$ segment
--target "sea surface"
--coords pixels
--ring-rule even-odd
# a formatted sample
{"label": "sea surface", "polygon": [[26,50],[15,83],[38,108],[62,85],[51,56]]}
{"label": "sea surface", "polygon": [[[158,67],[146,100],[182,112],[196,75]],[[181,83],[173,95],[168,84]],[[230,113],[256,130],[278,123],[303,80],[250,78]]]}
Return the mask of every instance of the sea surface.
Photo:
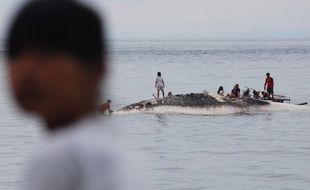
{"label": "sea surface", "polygon": [[[146,162],[145,169],[150,190],[257,190],[265,189],[272,190],[309,190],[310,183],[310,106],[300,107],[287,105],[283,106],[274,106],[270,109],[258,112],[234,113],[227,114],[227,110],[218,111],[214,114],[197,113],[197,110],[187,114],[183,114],[177,110],[167,113],[148,114],[144,113],[129,114],[123,113],[105,117],[106,125],[116,127],[125,135],[126,144],[143,156]],[[161,71],[166,84],[166,92],[170,91],[174,94],[207,91],[211,94],[215,94],[219,86],[224,86],[225,92],[229,93],[235,83],[239,83],[242,89],[248,87],[263,90],[264,81],[266,72],[270,72],[275,82],[275,93],[289,96],[293,103],[310,102],[310,40],[291,40],[213,41],[198,41],[116,41],[110,43],[110,54],[107,80],[103,85],[102,92],[106,98],[112,99],[113,109],[117,110],[123,106],[143,100],[152,98],[155,93],[154,84],[157,72]],[[45,134],[40,121],[19,111],[10,96],[5,64],[2,55],[0,69],[0,189],[7,190],[19,189],[23,184],[23,174],[29,159],[35,152]]]}

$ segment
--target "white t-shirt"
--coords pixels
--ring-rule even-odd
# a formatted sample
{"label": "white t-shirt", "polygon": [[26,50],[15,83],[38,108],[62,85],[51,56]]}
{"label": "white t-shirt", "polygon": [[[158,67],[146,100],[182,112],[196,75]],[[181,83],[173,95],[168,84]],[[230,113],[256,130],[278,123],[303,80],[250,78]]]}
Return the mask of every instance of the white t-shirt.
{"label": "white t-shirt", "polygon": [[219,95],[224,96],[224,91],[222,90],[220,90],[218,94]]}
{"label": "white t-shirt", "polygon": [[34,163],[26,179],[26,190],[135,190],[140,189],[138,186],[137,174],[131,162],[129,161],[127,151],[121,146],[113,132],[101,122],[99,118],[90,118],[75,124],[71,127],[56,132],[50,135]]}
{"label": "white t-shirt", "polygon": [[164,81],[162,77],[157,77],[156,79],[156,83],[155,87],[159,88],[163,88],[164,86]]}

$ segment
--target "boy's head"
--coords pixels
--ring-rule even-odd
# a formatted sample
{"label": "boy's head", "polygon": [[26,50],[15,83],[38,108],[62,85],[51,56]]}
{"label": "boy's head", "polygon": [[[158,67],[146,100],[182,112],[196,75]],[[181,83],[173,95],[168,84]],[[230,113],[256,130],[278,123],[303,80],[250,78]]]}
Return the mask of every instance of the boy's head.
{"label": "boy's head", "polygon": [[269,77],[270,77],[270,73],[266,73],[266,76]]}
{"label": "boy's head", "polygon": [[161,77],[161,72],[158,72],[157,75],[159,77]]}
{"label": "boy's head", "polygon": [[7,54],[10,78],[12,89],[16,99],[20,106],[26,111],[38,114],[44,118],[50,128],[68,124],[86,115],[95,110],[98,96],[100,80],[105,70],[105,41],[99,17],[89,8],[74,1],[68,0],[57,1],[55,0],[35,0],[27,3],[18,13],[14,19],[9,31],[7,38]]}

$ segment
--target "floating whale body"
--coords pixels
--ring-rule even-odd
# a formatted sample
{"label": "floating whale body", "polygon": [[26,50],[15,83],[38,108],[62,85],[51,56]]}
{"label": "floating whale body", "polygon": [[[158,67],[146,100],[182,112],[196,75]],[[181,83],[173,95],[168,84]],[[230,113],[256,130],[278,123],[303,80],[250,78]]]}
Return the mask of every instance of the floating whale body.
{"label": "floating whale body", "polygon": [[190,108],[207,109],[212,108],[216,109],[224,107],[229,107],[236,108],[242,110],[246,110],[252,107],[261,107],[270,105],[270,102],[258,99],[250,98],[249,97],[245,98],[232,98],[217,96],[213,96],[206,94],[194,93],[189,94],[181,94],[169,96],[162,99],[154,99],[146,100],[126,106],[120,109],[119,111],[126,111],[124,112],[133,111],[146,111],[152,112],[152,110],[162,107],[169,108]]}

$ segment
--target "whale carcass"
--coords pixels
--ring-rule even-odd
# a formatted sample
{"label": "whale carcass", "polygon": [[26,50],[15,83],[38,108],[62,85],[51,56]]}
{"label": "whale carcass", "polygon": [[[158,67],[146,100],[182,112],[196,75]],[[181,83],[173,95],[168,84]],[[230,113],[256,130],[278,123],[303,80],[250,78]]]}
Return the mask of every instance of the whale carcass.
{"label": "whale carcass", "polygon": [[267,106],[271,104],[266,101],[252,98],[248,97],[242,98],[232,98],[216,96],[212,96],[207,94],[192,93],[190,94],[181,94],[169,96],[162,99],[154,99],[146,100],[126,106],[120,109],[119,111],[149,111],[153,110],[157,108],[163,107],[170,108],[168,107],[191,108],[198,108],[202,109],[227,107],[240,108],[240,110],[246,110],[252,107],[258,107]]}

